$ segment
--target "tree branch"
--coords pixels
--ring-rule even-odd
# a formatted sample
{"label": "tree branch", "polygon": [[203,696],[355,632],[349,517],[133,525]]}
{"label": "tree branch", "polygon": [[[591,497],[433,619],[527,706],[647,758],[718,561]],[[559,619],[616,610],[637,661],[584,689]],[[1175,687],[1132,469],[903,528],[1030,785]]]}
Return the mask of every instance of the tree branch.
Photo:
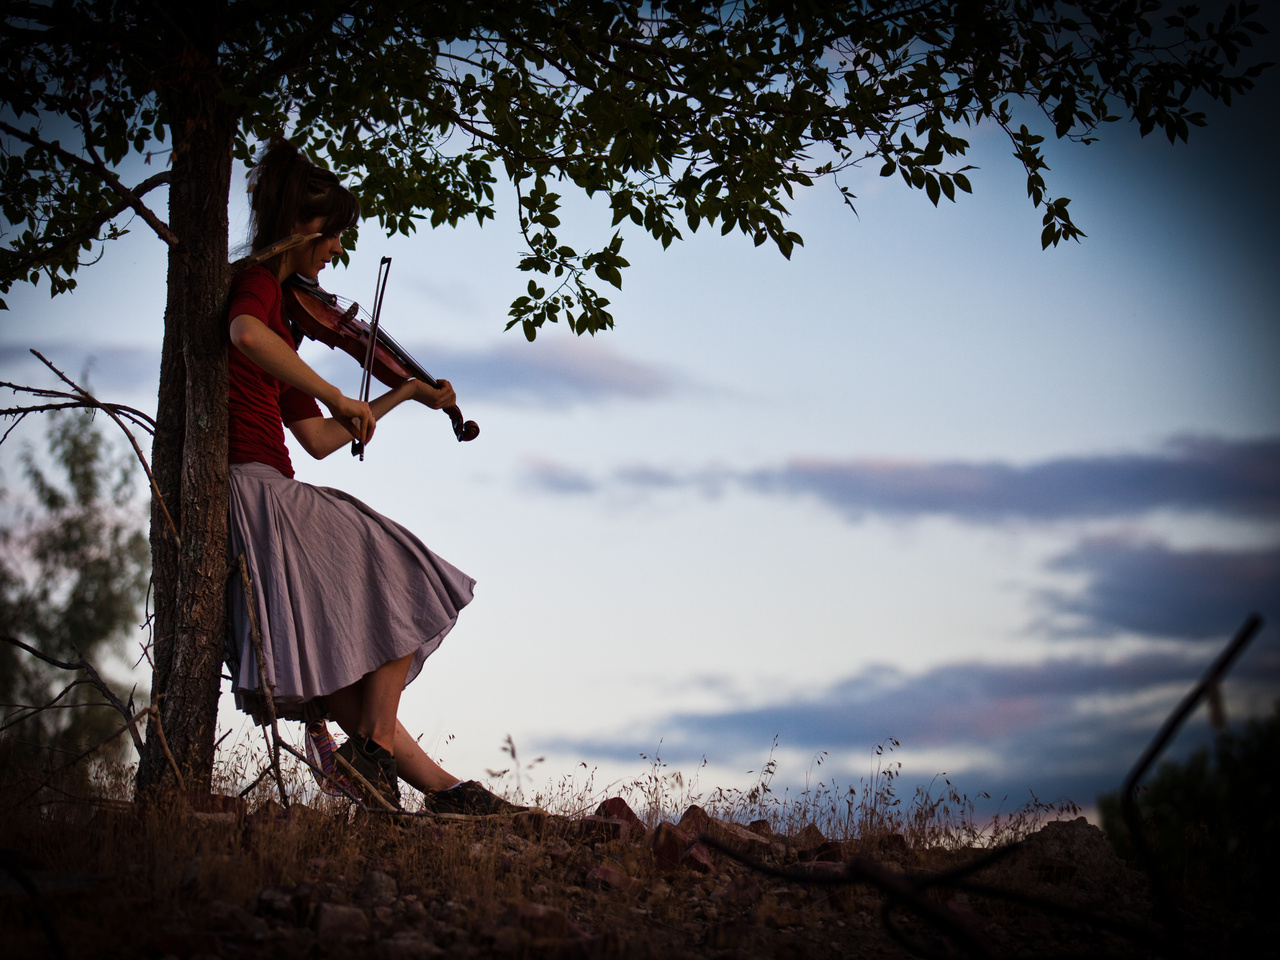
{"label": "tree branch", "polygon": [[[41,249],[25,257],[10,261],[4,268],[7,273],[14,275],[24,272],[32,267],[43,265],[70,247],[77,246],[87,240],[97,239],[97,230],[131,206],[127,200],[121,198],[115,204],[86,221],[81,228],[63,236],[56,238]],[[169,171],[162,171],[133,187],[132,193],[139,198],[159,186],[168,184],[171,178]]]}
{"label": "tree branch", "polygon": [[[45,662],[64,670],[83,670],[88,677],[87,682],[94,686],[115,709],[128,721],[134,722],[129,709],[103,680],[94,667],[81,654],[79,660],[72,662],[65,662],[49,656],[36,648],[8,635],[0,635],[0,641],[16,646]],[[135,728],[131,727],[134,744],[140,756],[143,748],[142,740]]]}
{"label": "tree branch", "polygon": [[74,390],[79,397],[83,398],[86,406],[104,410],[122,430],[128,439],[149,480],[154,495],[161,508],[171,533],[177,543],[181,545],[181,537],[168,510],[146,457],[131,432],[124,424],[111,405],[102,403],[69,378],[38,351],[31,349],[31,353],[35,356]]}
{"label": "tree branch", "polygon": [[332,17],[317,22],[299,36],[293,43],[274,58],[268,61],[264,69],[248,79],[241,89],[242,97],[251,98],[260,95],[270,84],[280,79],[291,69],[311,53],[319,37],[343,18],[356,5],[355,0],[349,0],[335,11]]}
{"label": "tree branch", "polygon": [[[0,130],[5,132],[57,158],[66,164],[96,175],[149,225],[159,237],[171,246],[178,246],[179,240],[162,220],[142,202],[139,194],[124,185],[118,176],[99,160],[89,161],[59,146],[47,142],[30,132],[25,132],[0,119]],[[150,183],[156,178],[150,178],[146,183]]]}

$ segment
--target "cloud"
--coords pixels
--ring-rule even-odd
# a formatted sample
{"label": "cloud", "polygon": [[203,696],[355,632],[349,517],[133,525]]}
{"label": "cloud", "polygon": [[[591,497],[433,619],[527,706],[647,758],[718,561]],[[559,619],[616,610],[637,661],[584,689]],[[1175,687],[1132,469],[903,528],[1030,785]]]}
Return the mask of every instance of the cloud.
{"label": "cloud", "polygon": [[983,524],[1018,518],[1045,521],[1133,516],[1161,508],[1260,518],[1280,517],[1280,438],[1234,441],[1211,438],[1180,438],[1170,441],[1162,453],[1058,458],[1027,466],[956,461],[937,463],[862,459],[838,460],[797,459],[783,466],[744,470],[712,469],[678,472],[646,466],[629,466],[576,492],[593,492],[610,486],[636,489],[691,488],[714,493],[730,483],[764,495],[811,496],[853,521],[870,514],[898,516],[944,515]]}
{"label": "cloud", "polygon": [[[159,377],[160,349],[87,344],[38,345],[39,351],[70,377],[90,389],[102,400],[114,400],[113,394],[142,392],[154,399]],[[2,345],[0,349],[0,367],[6,379],[23,379],[28,385],[39,386],[58,383],[55,375],[24,346]],[[58,389],[67,389],[64,385],[58,384]],[[84,374],[88,370],[87,385]]]}
{"label": "cloud", "polygon": [[503,403],[558,408],[613,399],[645,401],[661,399],[675,393],[680,385],[674,375],[656,366],[629,359],[599,343],[556,341],[535,344],[501,345],[480,352],[429,348],[414,352],[432,371],[465,389],[468,398]]}
{"label": "cloud", "polygon": [[[650,401],[662,399],[693,385],[667,370],[628,358],[597,342],[550,341],[533,344],[501,345],[484,350],[461,350],[415,345],[409,352],[428,370],[455,383],[472,400],[548,408],[561,408],[610,400]],[[77,378],[88,362],[93,386],[104,391],[133,390],[144,384],[153,393],[159,376],[159,349],[60,344],[41,351],[69,375]],[[0,366],[9,378],[45,368],[24,347],[0,346]],[[323,375],[336,377],[338,367],[349,368],[355,362],[343,355],[324,351],[312,359]]]}
{"label": "cloud", "polygon": [[[892,737],[899,741],[903,758],[915,751],[956,758],[943,769],[903,768],[907,792],[941,772],[968,791],[1026,799],[1030,790],[1043,798],[1068,797],[1084,806],[1117,787],[1167,715],[1203,671],[1206,658],[1150,652],[1109,664],[1081,659],[1055,659],[1033,664],[952,663],[912,676],[887,667],[871,667],[836,682],[817,695],[713,713],[678,713],[656,720],[643,730],[629,729],[613,738],[597,736],[538,743],[538,748],[582,757],[633,760],[661,740],[663,760],[673,765],[698,762],[705,756],[711,763],[757,766],[775,738],[790,755],[813,755],[826,750],[828,774],[843,773],[846,783],[864,774],[877,746]],[[1235,702],[1265,707],[1280,689],[1280,659],[1273,630],[1258,637],[1227,683]],[[1177,740],[1182,754],[1208,734],[1199,720]]]}
{"label": "cloud", "polygon": [[526,484],[539,490],[555,494],[580,494],[594,492],[599,485],[584,473],[548,461],[535,459],[528,462],[525,480]]}
{"label": "cloud", "polygon": [[739,478],[746,486],[764,493],[813,496],[853,520],[869,513],[900,515],[940,514],[980,522],[1014,519],[1048,520],[1127,516],[1161,508],[1268,517],[1280,516],[1280,438],[1236,442],[1209,438],[1180,438],[1170,442],[1165,453],[1059,458],[1023,467],[1003,463],[797,460],[781,468],[754,471]]}
{"label": "cloud", "polygon": [[1050,569],[1085,572],[1089,579],[1082,595],[1046,594],[1044,598],[1055,612],[1077,620],[1074,632],[1098,636],[1122,631],[1187,640],[1214,639],[1241,622],[1249,611],[1280,611],[1280,549],[1175,551],[1160,543],[1134,543],[1122,538],[1092,538],[1051,562]]}

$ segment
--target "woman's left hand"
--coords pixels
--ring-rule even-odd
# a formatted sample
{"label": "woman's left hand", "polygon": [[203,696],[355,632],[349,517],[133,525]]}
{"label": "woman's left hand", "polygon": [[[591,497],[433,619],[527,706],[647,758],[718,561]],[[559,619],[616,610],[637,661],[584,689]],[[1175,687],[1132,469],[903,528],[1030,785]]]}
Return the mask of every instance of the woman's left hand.
{"label": "woman's left hand", "polygon": [[414,391],[413,398],[433,409],[439,409],[456,404],[456,394],[448,380],[438,380],[439,388],[433,388],[424,381],[414,379]]}

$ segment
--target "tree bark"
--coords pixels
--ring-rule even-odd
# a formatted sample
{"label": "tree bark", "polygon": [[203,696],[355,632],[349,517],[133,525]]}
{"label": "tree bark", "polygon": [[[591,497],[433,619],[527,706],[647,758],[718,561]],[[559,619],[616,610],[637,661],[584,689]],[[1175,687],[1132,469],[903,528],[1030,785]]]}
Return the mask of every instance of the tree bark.
{"label": "tree bark", "polygon": [[[227,518],[227,336],[225,312],[228,283],[228,204],[235,119],[233,110],[219,100],[214,82],[195,81],[165,98],[173,135],[173,168],[169,200],[169,226],[179,242],[169,253],[168,287],[153,463],[158,486],[180,530],[180,543],[175,541],[154,502],[151,528],[155,613],[153,643],[153,686],[164,737],[188,788],[207,792],[211,783],[224,631]],[[141,791],[174,784],[174,772],[162,750],[153,717],[136,778]]]}

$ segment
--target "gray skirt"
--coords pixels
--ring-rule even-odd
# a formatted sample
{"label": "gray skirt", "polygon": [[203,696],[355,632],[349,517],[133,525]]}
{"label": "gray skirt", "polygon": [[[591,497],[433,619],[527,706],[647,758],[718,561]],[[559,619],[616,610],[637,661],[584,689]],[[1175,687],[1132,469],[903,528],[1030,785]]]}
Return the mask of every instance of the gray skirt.
{"label": "gray skirt", "polygon": [[[349,685],[387,662],[414,655],[405,684],[412,681],[455,624],[459,611],[472,600],[475,581],[433,553],[412,533],[341,491],[299,482],[262,463],[243,463],[230,466],[229,555],[233,566],[242,552],[247,560],[277,716],[287,719],[310,720],[326,716],[322,696]],[[263,723],[265,708],[240,576],[229,579],[229,632],[226,652],[237,706]]]}

